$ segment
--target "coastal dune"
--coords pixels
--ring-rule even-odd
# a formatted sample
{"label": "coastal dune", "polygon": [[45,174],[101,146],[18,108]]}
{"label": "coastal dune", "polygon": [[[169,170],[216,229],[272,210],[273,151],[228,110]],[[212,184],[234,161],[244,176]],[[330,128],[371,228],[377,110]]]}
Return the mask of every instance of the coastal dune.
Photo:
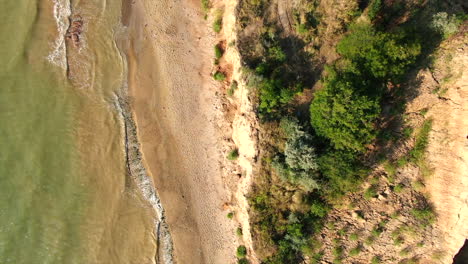
{"label": "coastal dune", "polygon": [[217,84],[210,76],[215,38],[199,7],[199,2],[173,1],[140,1],[130,2],[125,6],[123,22],[128,26],[131,39],[128,47],[129,67],[129,94],[145,165],[150,172],[164,208],[174,246],[174,262],[179,263],[228,263],[234,261],[236,239],[234,232],[236,225],[225,216],[229,212],[222,207],[229,202],[232,195],[223,181],[221,166],[224,158],[221,153],[221,137],[218,131],[218,124],[222,118],[220,102],[217,96]]}

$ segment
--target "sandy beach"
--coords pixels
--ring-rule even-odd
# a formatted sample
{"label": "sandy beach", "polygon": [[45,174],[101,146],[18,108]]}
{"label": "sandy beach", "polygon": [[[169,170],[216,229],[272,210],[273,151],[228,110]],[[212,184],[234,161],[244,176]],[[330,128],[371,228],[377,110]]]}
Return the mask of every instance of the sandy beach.
{"label": "sandy beach", "polygon": [[165,210],[174,246],[174,258],[176,263],[231,263],[235,261],[236,238],[235,233],[236,224],[225,216],[229,211],[223,205],[229,202],[232,195],[223,181],[221,168],[224,157],[221,153],[221,135],[217,128],[222,116],[219,100],[216,95],[219,84],[211,78],[213,51],[215,37],[207,21],[203,20],[203,14],[197,1],[137,1],[127,5],[124,11],[124,24],[128,25],[131,36],[129,55],[129,87],[131,101],[145,163],[151,174]]}

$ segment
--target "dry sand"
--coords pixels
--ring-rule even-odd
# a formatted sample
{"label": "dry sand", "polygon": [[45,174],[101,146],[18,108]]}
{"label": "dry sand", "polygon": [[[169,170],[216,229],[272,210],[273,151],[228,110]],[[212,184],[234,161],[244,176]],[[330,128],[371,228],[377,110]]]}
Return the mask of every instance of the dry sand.
{"label": "dry sand", "polygon": [[132,12],[128,23],[132,37],[133,58],[129,62],[129,79],[130,93],[140,141],[145,162],[152,175],[166,213],[167,220],[174,243],[174,255],[176,263],[234,263],[236,245],[235,224],[226,217],[228,211],[223,209],[223,204],[229,201],[232,195],[222,180],[221,165],[224,158],[221,154],[221,140],[217,128],[222,119],[219,100],[216,95],[218,84],[210,78],[213,56],[214,36],[207,21],[203,20],[203,14],[198,6],[198,2],[158,0],[159,1],[134,1],[131,8]]}

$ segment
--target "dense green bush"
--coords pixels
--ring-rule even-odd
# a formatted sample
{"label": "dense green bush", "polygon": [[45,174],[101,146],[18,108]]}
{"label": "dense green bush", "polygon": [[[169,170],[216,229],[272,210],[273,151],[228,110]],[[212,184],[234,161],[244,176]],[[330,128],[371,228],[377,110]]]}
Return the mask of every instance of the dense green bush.
{"label": "dense green bush", "polygon": [[365,151],[365,146],[373,141],[376,136],[374,123],[380,112],[380,103],[383,87],[388,80],[395,80],[401,77],[408,65],[414,62],[421,49],[419,43],[415,42],[407,43],[404,33],[392,34],[378,32],[370,25],[361,23],[351,26],[351,33],[338,43],[337,50],[343,57],[346,63],[342,63],[340,67],[330,67],[322,89],[317,92],[311,106],[311,123],[318,134],[330,140],[335,149],[346,149],[361,152]]}
{"label": "dense green bush", "polygon": [[238,259],[238,264],[249,264],[249,261],[245,258],[240,258],[242,259]]}
{"label": "dense green bush", "polygon": [[296,93],[302,90],[302,87],[299,85],[289,87],[285,86],[283,82],[279,79],[265,79],[260,83],[259,90],[259,95],[260,99],[259,110],[262,114],[268,114],[278,110],[279,107],[284,105],[290,101]]}
{"label": "dense green bush", "polygon": [[382,0],[372,0],[372,1],[369,6],[368,15],[370,20],[373,20],[377,15],[380,11],[382,7]]}
{"label": "dense green bush", "polygon": [[356,74],[362,76],[362,78],[375,78],[383,80],[394,79],[402,75],[405,71],[407,66],[413,63],[422,50],[419,42],[412,40],[410,42],[403,32],[393,33],[385,33],[376,31],[370,24],[359,23],[352,26],[349,34],[338,43],[337,50],[343,57],[350,61],[356,70]]}
{"label": "dense green bush", "polygon": [[241,246],[238,246],[236,253],[237,257],[242,258],[244,258],[247,254],[247,250],[245,246],[243,245],[239,245]]}
{"label": "dense green bush", "polygon": [[367,170],[359,161],[354,153],[342,151],[328,151],[319,158],[319,164],[320,170],[327,181],[324,184],[323,191],[331,202],[338,199],[346,193],[352,191],[356,191],[360,183],[367,172]]}
{"label": "dense green bush", "polygon": [[239,157],[239,153],[237,148],[232,150],[228,153],[227,158],[227,159],[232,161],[237,159]]}
{"label": "dense green bush", "polygon": [[330,68],[329,75],[325,80],[323,88],[315,93],[315,98],[311,105],[311,122],[318,135],[322,136],[328,139],[336,149],[346,149],[356,151],[365,151],[365,145],[370,143],[374,139],[376,135],[374,127],[374,121],[380,114],[379,98],[369,96],[365,94],[361,87],[356,87],[353,82],[353,77],[351,73],[338,72]]}
{"label": "dense green bush", "polygon": [[216,46],[215,44],[214,50],[215,54],[215,58],[219,60],[223,55],[223,51],[219,44],[217,44]]}
{"label": "dense green bush", "polygon": [[213,78],[217,81],[224,81],[226,77],[224,73],[218,71],[214,74]]}

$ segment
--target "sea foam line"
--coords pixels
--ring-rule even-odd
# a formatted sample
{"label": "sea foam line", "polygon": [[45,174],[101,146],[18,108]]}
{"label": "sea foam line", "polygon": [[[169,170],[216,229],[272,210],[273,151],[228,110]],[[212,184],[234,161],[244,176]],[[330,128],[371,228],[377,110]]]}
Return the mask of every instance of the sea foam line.
{"label": "sea foam line", "polygon": [[[173,244],[169,229],[165,219],[164,209],[153,184],[142,162],[142,155],[140,149],[140,145],[138,141],[136,126],[132,117],[128,102],[126,99],[127,95],[119,95],[115,94],[115,107],[121,116],[121,120],[125,138],[125,151],[127,171],[132,179],[134,180],[141,191],[144,197],[152,206],[156,213],[155,226],[155,235],[157,239],[158,248],[157,249],[156,259],[157,263],[173,264]],[[124,94],[127,90],[123,89]],[[160,257],[161,257],[163,262],[162,263]]]}
{"label": "sea foam line", "polygon": [[53,12],[54,17],[56,22],[58,34],[54,42],[52,52],[47,56],[47,60],[53,64],[60,67],[65,70],[67,69],[66,49],[65,36],[67,31],[69,27],[69,18],[71,14],[71,5],[69,0],[53,0],[54,5]]}

